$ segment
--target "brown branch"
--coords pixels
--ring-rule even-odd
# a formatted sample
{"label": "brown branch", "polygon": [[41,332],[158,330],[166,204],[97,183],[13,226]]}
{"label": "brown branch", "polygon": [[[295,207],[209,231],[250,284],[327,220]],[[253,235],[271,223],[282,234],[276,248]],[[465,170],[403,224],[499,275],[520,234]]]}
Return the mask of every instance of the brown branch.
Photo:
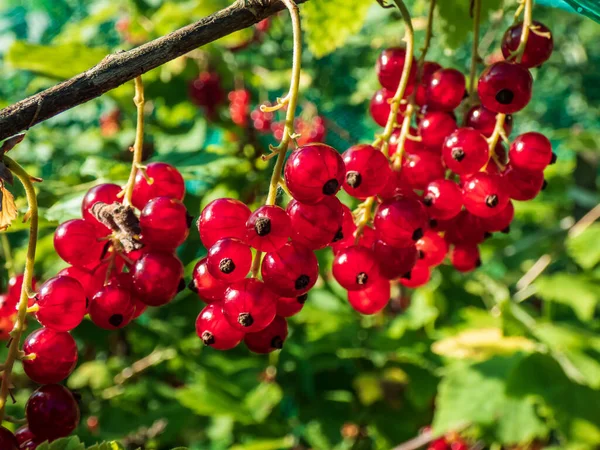
{"label": "brown branch", "polygon": [[[278,0],[237,0],[234,4],[203,19],[131,50],[108,55],[98,64],[85,72],[44,91],[27,98],[0,111],[0,141],[14,135],[67,110],[91,100],[151,70],[206,44],[237,31],[248,27],[284,9],[284,5]],[[296,3],[303,3],[308,0],[296,0]]]}

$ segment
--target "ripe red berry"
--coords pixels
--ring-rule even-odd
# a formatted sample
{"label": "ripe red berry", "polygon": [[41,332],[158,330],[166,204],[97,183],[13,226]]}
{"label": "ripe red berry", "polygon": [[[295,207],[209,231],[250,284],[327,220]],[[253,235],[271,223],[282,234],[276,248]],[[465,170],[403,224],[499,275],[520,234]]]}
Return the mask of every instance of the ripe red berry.
{"label": "ripe red berry", "polygon": [[324,144],[313,144],[299,148],[291,154],[287,161],[284,173],[286,184],[293,198],[303,203],[312,204],[319,202],[326,196],[334,196],[342,186],[346,172],[343,159],[335,149]]}
{"label": "ripe red berry", "polygon": [[226,292],[223,304],[223,313],[231,325],[238,330],[246,333],[253,332],[257,332],[264,329],[271,323],[275,316],[276,312],[276,305],[278,296],[269,289],[263,282],[253,278],[249,278],[233,284],[229,288]]}
{"label": "ripe red berry", "polygon": [[217,241],[224,238],[231,237],[244,240],[246,233],[246,222],[250,216],[251,212],[248,206],[238,200],[227,198],[221,198],[211,202],[206,206],[197,222],[198,228],[202,242],[206,248],[209,248]]}
{"label": "ripe red berry", "polygon": [[[2,310],[3,311],[11,313],[15,310],[20,300],[23,282],[24,280],[24,274],[17,274],[9,278],[8,283],[6,298],[4,302],[0,303]],[[32,279],[32,291],[35,292],[36,290],[36,280],[34,276]]]}
{"label": "ripe red berry", "polygon": [[82,219],[73,219],[60,224],[57,228],[54,237],[54,246],[57,253],[62,259],[73,266],[82,267],[100,260],[106,242],[97,241],[97,238],[94,225]]}
{"label": "ripe red berry", "polygon": [[461,245],[455,245],[451,253],[451,262],[455,269],[461,272],[470,272],[481,265],[479,250],[476,244],[463,244]]}
{"label": "ripe red berry", "polygon": [[297,297],[307,292],[313,287],[317,280],[318,276],[318,263],[313,251],[299,244],[293,242],[289,242],[276,251],[267,253],[262,261],[261,272],[263,280],[269,289],[281,296],[290,297]]}
{"label": "ripe red berry", "polygon": [[352,212],[347,205],[341,204],[342,210],[342,219],[341,224],[331,244],[334,254],[340,249],[353,244],[355,239],[354,234],[357,228],[354,222]]}
{"label": "ripe red berry", "polygon": [[142,232],[141,238],[143,243],[150,248],[168,251],[174,250],[185,241],[189,233],[189,229],[192,219],[189,215],[186,208],[181,201],[167,197],[156,197],[148,202],[141,212],[140,219],[140,224]]}
{"label": "ripe red berry", "polygon": [[83,268],[70,266],[66,268],[61,270],[57,275],[59,277],[65,276],[70,277],[78,281],[84,291],[86,298],[90,300],[96,292],[95,285],[93,277],[93,271]]}
{"label": "ripe red berry", "polygon": [[[407,138],[404,143],[404,149],[405,153],[415,154],[422,152],[427,149],[422,142],[417,141]],[[397,152],[401,130],[397,129],[392,133],[389,140],[388,151],[388,157],[392,156]],[[417,130],[411,126],[409,133],[414,136],[418,135],[417,134]],[[453,127],[452,131],[455,129]]]}
{"label": "ripe red berry", "polygon": [[[382,88],[375,93],[372,98],[370,104],[370,113],[372,118],[379,126],[384,127],[386,124],[390,114],[391,108],[390,100],[394,97],[394,92],[388,90],[384,88]],[[400,109],[401,111],[406,108],[401,105]]]}
{"label": "ripe red berry", "polygon": [[231,283],[243,279],[249,273],[252,263],[252,252],[249,246],[240,240],[233,238],[225,238],[216,242],[209,250],[207,258],[207,266],[208,270],[213,277],[223,281]]}
{"label": "ripe red berry", "polygon": [[244,341],[249,350],[255,353],[262,354],[266,354],[276,350],[282,349],[288,334],[288,327],[286,319],[282,317],[276,316],[274,320],[265,328],[258,332],[245,334]]}
{"label": "ripe red berry", "polygon": [[431,79],[434,73],[443,68],[440,64],[430,61],[425,61],[423,65],[422,70],[419,86],[417,88],[416,97],[415,99],[417,104],[421,106],[425,105],[427,102],[427,87],[431,81]]}
{"label": "ripe red berry", "polygon": [[[548,60],[553,50],[553,41],[552,34],[546,26],[539,22],[533,21],[532,27],[533,29],[529,34],[522,58],[520,64],[527,68],[531,68],[539,66]],[[501,47],[503,56],[507,59],[517,50],[520,44],[523,25],[523,21],[510,27],[505,33],[502,39]]]}
{"label": "ripe red berry", "polygon": [[287,208],[287,212],[290,218],[292,233],[292,240],[295,242],[313,250],[325,247],[330,244],[335,240],[342,225],[343,215],[343,210],[340,201],[335,197],[326,197],[320,202],[314,205],[307,205],[294,200],[289,202]]}
{"label": "ripe red berry", "polygon": [[451,450],[450,447],[444,438],[441,438],[434,441],[428,446],[427,450]]}
{"label": "ripe red berry", "polygon": [[543,172],[539,171],[532,171],[522,170],[515,167],[510,163],[502,174],[505,188],[511,199],[522,201],[531,200],[537,196],[544,186],[544,179]]}
{"label": "ripe red berry", "polygon": [[40,443],[39,442],[34,440],[30,440],[21,445],[20,450],[35,450],[39,447]]}
{"label": "ripe red berry", "polygon": [[26,415],[29,428],[39,441],[52,440],[67,436],[74,431],[78,424],[80,419],[80,412],[76,401],[71,392],[63,386],[56,384],[49,384],[41,387],[34,392],[30,397],[26,405]]}
{"label": "ripe red berry", "polygon": [[477,217],[465,210],[462,210],[451,222],[447,228],[444,237],[447,242],[455,244],[477,244],[483,242],[486,237],[486,231],[484,227],[482,218]]}
{"label": "ripe red berry", "polygon": [[381,275],[385,278],[391,280],[399,277],[410,271],[416,263],[418,259],[418,253],[415,245],[411,245],[404,247],[393,247],[380,240],[376,240],[372,247],[376,258],[378,262]]}
{"label": "ripe red berry", "polygon": [[444,162],[449,169],[460,175],[474,173],[481,169],[488,161],[489,157],[489,148],[486,140],[479,131],[469,128],[460,128],[447,137],[442,148],[442,155]]}
{"label": "ripe red berry", "polygon": [[272,112],[265,112],[261,111],[259,107],[258,107],[252,111],[250,115],[251,119],[252,119],[254,128],[258,131],[262,133],[268,133],[271,129],[273,118],[274,116]]}
{"label": "ripe red berry", "polygon": [[223,300],[226,291],[229,285],[227,281],[220,280],[212,276],[208,269],[206,258],[202,258],[196,265],[194,269],[192,281],[189,286],[191,290],[198,294],[201,299],[207,303],[219,302]]}
{"label": "ripe red berry", "polygon": [[370,285],[366,288],[361,290],[348,292],[348,300],[353,309],[362,314],[369,315],[374,314],[380,311],[388,304],[390,297],[390,282],[385,279],[380,279],[374,283]]}
{"label": "ripe red berry", "polygon": [[431,78],[427,87],[427,103],[435,109],[445,111],[451,111],[460,105],[465,93],[465,77],[461,72],[455,69],[448,68],[440,69],[432,74]]}
{"label": "ripe red berry", "polygon": [[427,214],[422,205],[418,200],[407,198],[398,199],[386,201],[379,206],[375,215],[374,222],[375,227],[380,239],[391,246],[402,247],[413,245],[416,241],[422,237],[428,220]]}
{"label": "ripe red berry", "polygon": [[295,315],[299,313],[302,309],[308,297],[308,294],[304,294],[297,297],[282,297],[278,298],[277,302],[277,306],[276,310],[277,316],[286,317],[290,317]]}
{"label": "ripe red berry", "polygon": [[378,281],[382,277],[379,269],[379,264],[372,249],[356,245],[353,245],[339,251],[335,256],[332,266],[332,274],[339,284],[348,290],[358,290],[365,289]]}
{"label": "ripe red berry", "polygon": [[55,331],[69,331],[75,328],[82,322],[87,310],[87,303],[86,294],[82,286],[76,279],[64,275],[48,279],[41,287],[36,296],[36,302],[40,309],[36,313],[36,317],[40,324]]}
{"label": "ripe red berry", "polygon": [[485,231],[492,232],[503,232],[508,233],[510,225],[514,217],[514,207],[512,201],[509,201],[505,208],[499,213],[487,218],[482,218],[482,225]]}
{"label": "ripe red berry", "polygon": [[402,170],[393,170],[386,184],[380,192],[379,191],[378,197],[383,200],[388,200],[405,197],[410,198],[418,198],[418,195],[414,191],[412,186],[408,182]]}
{"label": "ripe red berry", "polygon": [[290,236],[290,218],[284,209],[275,205],[265,205],[260,207],[252,213],[246,222],[246,235],[244,241],[254,248],[261,251],[274,251],[283,246],[288,240]]}
{"label": "ripe red berry", "polygon": [[444,238],[434,231],[427,231],[421,239],[416,244],[416,248],[418,252],[420,261],[430,267],[434,267],[440,265],[443,261],[448,251],[448,246]]}
{"label": "ripe red berry", "polygon": [[160,162],[151,162],[146,167],[146,178],[141,170],[138,170],[135,178],[132,199],[132,203],[137,209],[142,210],[147,203],[154,198],[159,197],[167,197],[182,201],[185,194],[185,185],[184,180],[180,172],[174,167],[168,164]]}
{"label": "ripe red berry", "polygon": [[35,437],[27,425],[23,425],[15,431],[15,437],[19,445],[21,445],[27,442],[35,439]]}
{"label": "ripe red berry", "polygon": [[201,311],[196,320],[195,328],[197,334],[206,346],[210,346],[218,350],[228,350],[237,346],[244,337],[244,332],[232,327],[224,316],[220,305],[213,304],[209,304]]}
{"label": "ripe red berry", "polygon": [[512,143],[509,150],[510,165],[518,169],[532,171],[543,171],[551,162],[553,158],[552,147],[550,142],[543,134],[535,132],[528,132],[517,137]]}
{"label": "ripe red berry", "polygon": [[229,91],[228,98],[230,102],[229,108],[231,119],[235,124],[243,127],[247,126],[250,110],[250,101],[251,99],[250,92],[244,89]]}
{"label": "ripe red berry", "polygon": [[119,199],[118,194],[122,191],[121,187],[115,184],[100,184],[90,189],[85,195],[82,201],[82,215],[83,219],[92,224],[100,235],[107,235],[112,231],[95,218],[90,211],[91,207],[98,202],[102,202],[107,204],[118,203],[122,203],[122,197]]}
{"label": "ripe red berry", "polygon": [[19,443],[14,435],[9,430],[2,426],[0,426],[0,448],[3,450],[19,450]]}
{"label": "ripe red berry", "polygon": [[356,198],[363,199],[376,195],[386,184],[391,173],[388,159],[378,150],[370,145],[361,144],[352,146],[342,154],[346,170],[344,185],[344,190],[349,194]]}
{"label": "ripe red berry", "polygon": [[10,340],[10,333],[14,326],[16,314],[13,314],[9,316],[0,316],[0,340]]}
{"label": "ripe red berry", "polygon": [[453,116],[445,112],[437,111],[433,111],[425,114],[419,123],[418,130],[421,137],[423,145],[430,149],[439,150],[447,137],[457,129],[456,121]]}
{"label": "ripe red berry", "polygon": [[[390,48],[383,50],[378,59],[376,66],[376,70],[379,81],[384,88],[394,92],[397,90],[401,78],[405,63],[406,55],[406,50],[402,48]],[[408,82],[409,86],[413,84],[416,76],[416,64],[412,64],[410,70]]]}
{"label": "ripe red berry", "polygon": [[456,216],[460,211],[463,205],[462,192],[458,185],[451,180],[439,179],[433,181],[428,184],[424,191],[423,202],[430,217],[440,220],[447,220]]}
{"label": "ripe red berry", "polygon": [[479,172],[468,177],[463,184],[463,200],[465,207],[470,213],[479,217],[490,217],[499,213],[505,208],[509,200],[509,196],[500,176],[488,174],[484,172]]}
{"label": "ripe red berry", "polygon": [[41,384],[47,384],[58,383],[62,381],[71,374],[75,367],[78,359],[76,343],[71,335],[66,332],[58,332],[45,328],[40,328],[29,335],[24,341],[23,348],[25,355],[30,355],[35,354],[35,359],[23,359],[23,368],[28,377],[35,382]]}
{"label": "ripe red berry", "polygon": [[221,85],[221,79],[218,73],[206,71],[199,74],[198,78],[190,83],[189,88],[189,94],[191,101],[204,109],[209,119],[212,120],[216,119],[218,106],[224,102],[226,98],[226,94]]}
{"label": "ripe red berry", "polygon": [[135,310],[135,306],[129,291],[117,285],[109,284],[103,288],[91,299],[88,310],[91,319],[98,327],[109,330],[121,328],[127,325],[132,319]]}
{"label": "ripe red berry", "polygon": [[528,104],[531,98],[533,80],[529,71],[521,65],[502,61],[497,62],[486,68],[479,78],[478,85],[478,94],[482,104],[485,108],[497,113],[511,114],[521,110]]}
{"label": "ripe red berry", "polygon": [[182,288],[183,266],[180,260],[174,255],[170,253],[158,252],[151,251],[145,254],[137,261],[133,269],[133,287],[135,295],[143,302],[150,306],[160,306],[170,302],[181,289],[185,287],[184,283]]}
{"label": "ripe red berry", "polygon": [[303,146],[309,144],[319,143],[323,142],[326,134],[325,119],[320,116],[315,116],[309,121],[304,120],[300,117],[296,119],[295,126],[301,136],[298,139],[299,146]]}
{"label": "ripe red berry", "polygon": [[419,261],[415,265],[411,271],[400,278],[399,280],[402,285],[406,287],[413,288],[421,287],[429,282],[431,274],[430,269],[425,263]]}
{"label": "ripe red berry", "polygon": [[[477,130],[486,137],[490,137],[493,133],[496,123],[496,113],[493,112],[480,105],[472,107],[467,113],[465,121],[465,126],[470,127]],[[512,130],[513,123],[513,119],[511,115],[505,117],[504,128],[505,136],[509,136]]]}
{"label": "ripe red berry", "polygon": [[422,152],[417,154],[408,154],[403,158],[402,163],[401,175],[410,186],[414,189],[423,190],[431,181],[444,178],[445,171],[440,154],[436,152]]}

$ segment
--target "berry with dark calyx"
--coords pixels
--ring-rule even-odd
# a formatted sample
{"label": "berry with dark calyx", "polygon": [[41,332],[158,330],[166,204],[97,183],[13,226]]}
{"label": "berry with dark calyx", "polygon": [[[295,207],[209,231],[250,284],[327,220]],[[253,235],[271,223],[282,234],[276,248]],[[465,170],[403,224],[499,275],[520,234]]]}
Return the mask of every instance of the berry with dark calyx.
{"label": "berry with dark calyx", "polygon": [[512,201],[509,201],[505,208],[499,213],[487,218],[482,218],[481,222],[484,229],[489,232],[507,232],[514,217],[514,207]]}
{"label": "berry with dark calyx", "polygon": [[267,253],[262,261],[261,272],[263,280],[269,289],[281,296],[290,297],[296,297],[308,292],[313,287],[317,280],[318,276],[318,261],[313,251],[299,244],[293,242],[289,242],[276,251]]}
{"label": "berry with dark calyx", "polygon": [[59,277],[65,276],[70,277],[78,281],[84,291],[87,298],[92,298],[96,292],[95,288],[95,284],[93,280],[93,271],[83,268],[71,266],[61,270],[57,275]]}
{"label": "berry with dark calyx", "polygon": [[515,167],[510,163],[502,174],[505,188],[511,199],[522,201],[526,201],[531,200],[539,194],[544,185],[544,176],[542,171],[533,171],[521,170]]}
{"label": "berry with dark calyx", "polygon": [[457,126],[455,118],[450,113],[439,111],[433,111],[425,114],[419,123],[418,130],[422,140],[422,144],[428,148],[435,150],[439,150],[447,137],[456,130]]}
{"label": "berry with dark calyx", "polygon": [[[23,282],[24,280],[24,274],[17,274],[9,278],[5,302],[0,303],[1,310],[11,312],[15,310],[20,300]],[[32,291],[35,292],[36,290],[36,280],[34,276],[32,279]]]}
{"label": "berry with dark calyx", "polygon": [[244,241],[254,248],[261,251],[274,251],[283,246],[287,241],[290,236],[290,218],[284,209],[275,205],[265,205],[260,207],[250,215],[245,225],[246,231],[246,235]]}
{"label": "berry with dark calyx", "polygon": [[277,306],[276,310],[277,316],[286,317],[290,317],[295,315],[299,313],[302,309],[308,297],[308,294],[304,294],[297,297],[282,297],[278,298],[277,302]]}
{"label": "berry with dark calyx", "polygon": [[24,341],[23,348],[25,355],[30,355],[35,354],[35,358],[31,359],[26,358],[22,360],[24,370],[28,377],[35,382],[41,384],[46,384],[59,383],[68,377],[72,372],[76,366],[78,357],[76,344],[72,336],[66,332],[58,332],[45,328],[40,328],[29,335]]}
{"label": "berry with dark calyx", "polygon": [[243,279],[249,273],[252,263],[252,252],[249,246],[240,240],[235,238],[225,238],[218,241],[210,248],[206,259],[208,271],[216,279],[231,283]]}
{"label": "berry with dark calyx", "polygon": [[72,433],[78,425],[80,418],[80,412],[76,401],[73,395],[69,390],[62,386],[57,384],[49,384],[41,387],[32,393],[26,405],[25,409],[27,421],[29,428],[38,441],[43,441],[47,440],[52,441],[59,438],[65,437]]}
{"label": "berry with dark calyx", "polygon": [[345,164],[346,173],[343,187],[346,192],[355,198],[364,199],[377,194],[386,184],[391,173],[388,159],[378,150],[370,145],[361,144],[353,146],[346,150],[342,156]]}
{"label": "berry with dark calyx", "polygon": [[189,96],[193,103],[204,109],[209,119],[213,120],[217,118],[217,107],[224,102],[226,98],[226,94],[221,85],[221,79],[218,73],[209,71],[204,71],[189,86]]}
{"label": "berry with dark calyx", "polygon": [[[466,114],[465,123],[465,127],[470,127],[477,130],[486,137],[490,137],[493,133],[496,123],[496,113],[493,112],[481,105],[477,105],[472,107]],[[513,119],[511,115],[507,115],[505,119],[503,128],[506,136],[509,136],[512,130],[513,124]]]}
{"label": "berry with dark calyx", "polygon": [[354,233],[357,228],[354,222],[352,212],[345,204],[341,204],[342,210],[342,220],[341,225],[338,229],[331,243],[331,246],[335,254],[340,249],[344,248],[354,243]]}
{"label": "berry with dark calyx", "polygon": [[358,291],[348,291],[348,300],[353,309],[362,314],[367,315],[375,314],[383,309],[388,303],[390,299],[390,282],[385,279],[378,279],[375,283],[371,284],[366,288]]}
{"label": "berry with dark calyx", "polygon": [[222,300],[230,283],[216,278],[208,271],[207,258],[202,258],[196,265],[194,269],[192,282],[190,283],[190,287],[204,302],[209,303],[218,302]]}
{"label": "berry with dark calyx", "polygon": [[230,286],[226,292],[223,304],[223,312],[230,325],[240,331],[247,333],[260,331],[267,327],[275,317],[277,300],[278,296],[267,287],[263,282],[253,278],[249,278],[238,282]]}
{"label": "berry with dark calyx", "polygon": [[332,274],[341,286],[350,291],[364,289],[375,283],[382,277],[379,268],[379,264],[374,252],[370,248],[354,245],[339,251],[335,256],[332,266]]}
{"label": "berry with dark calyx", "polygon": [[472,271],[481,265],[480,254],[477,245],[471,244],[463,244],[461,245],[455,245],[451,253],[451,262],[455,269],[464,273]]}
{"label": "berry with dark calyx", "polygon": [[[389,48],[384,50],[383,50],[378,59],[376,66],[376,70],[379,81],[382,86],[387,89],[394,92],[397,90],[401,78],[405,63],[406,55],[406,50],[403,48]],[[412,86],[414,83],[416,75],[416,65],[412,63],[410,70],[408,84],[408,86]]]}
{"label": "berry with dark calyx", "polygon": [[237,238],[243,240],[246,235],[246,223],[251,214],[250,208],[240,201],[229,198],[220,198],[209,203],[203,210],[197,224],[202,242],[206,248],[209,248],[218,240],[229,237]]}
{"label": "berry with dark calyx", "polygon": [[303,203],[312,204],[319,202],[326,196],[334,196],[342,186],[346,172],[343,159],[337,151],[331,147],[324,144],[311,144],[297,149],[291,154],[286,163],[284,174],[287,187],[293,198]]}
{"label": "berry with dark calyx", "polygon": [[536,171],[543,171],[551,162],[553,158],[552,147],[551,143],[543,134],[535,132],[529,132],[520,135],[513,141],[510,147],[508,156],[510,160],[511,166],[521,170]]}
{"label": "berry with dark calyx", "polygon": [[133,289],[133,293],[143,302],[149,306],[161,306],[171,301],[179,291],[180,283],[183,276],[183,266],[180,260],[174,255],[170,253],[151,251],[142,256],[136,263],[132,271]]}
{"label": "berry with dark calyx", "polygon": [[501,61],[493,64],[485,69],[479,79],[477,88],[479,97],[483,106],[493,112],[507,114],[511,114],[519,111],[525,107],[531,100],[533,80],[529,71],[522,65]]}
{"label": "berry with dark calyx", "polygon": [[191,217],[189,216],[186,208],[181,201],[167,197],[158,197],[149,201],[143,209],[140,216],[140,226],[142,231],[141,240],[148,248],[169,251],[174,250],[185,241],[189,233],[189,228],[191,224]]}
{"label": "berry with dark calyx", "polygon": [[448,251],[448,246],[444,238],[434,231],[426,231],[423,237],[417,241],[416,246],[420,261],[430,267],[434,267],[440,265],[443,261]]}
{"label": "berry with dark calyx", "polygon": [[415,288],[423,286],[429,282],[431,274],[430,269],[424,262],[418,261],[410,272],[403,275],[399,280],[403,286],[411,288]]}
{"label": "berry with dark calyx", "polygon": [[147,165],[145,171],[145,176],[141,169],[137,172],[134,183],[132,198],[132,203],[137,209],[142,210],[149,201],[157,197],[167,197],[182,201],[185,195],[185,185],[184,180],[180,172],[174,166],[161,162],[152,162]]}
{"label": "berry with dark calyx", "polygon": [[500,176],[496,175],[491,175],[484,172],[480,172],[468,177],[463,184],[463,200],[465,207],[470,213],[479,217],[490,217],[499,213],[505,208],[509,200],[509,196]]}
{"label": "berry with dark calyx", "polygon": [[[548,28],[543,24],[534,20],[527,40],[520,64],[527,68],[538,67],[549,59],[553,50],[553,39],[552,34]],[[502,39],[501,48],[503,56],[508,60],[515,51],[519,48],[523,25],[523,21],[510,27],[505,33]]]}
{"label": "berry with dark calyx", "polygon": [[465,91],[465,77],[460,71],[450,68],[440,69],[431,75],[427,88],[427,103],[435,109],[445,111],[452,111],[461,104]]}
{"label": "berry with dark calyx", "polygon": [[122,191],[121,187],[115,184],[100,184],[90,189],[85,195],[82,201],[82,207],[81,207],[83,219],[95,226],[100,235],[107,235],[113,230],[111,230],[97,220],[93,215],[90,210],[95,203],[100,202],[108,204],[117,203],[122,203],[122,197],[118,197],[118,194]]}
{"label": "berry with dark calyx", "polygon": [[15,435],[3,426],[0,426],[0,448],[3,450],[19,450],[19,443],[16,438]]}
{"label": "berry with dark calyx", "polygon": [[332,243],[337,235],[342,225],[343,215],[342,203],[335,197],[326,197],[319,203],[311,205],[304,204],[295,200],[291,200],[288,204],[287,209],[291,224],[292,236],[292,241],[302,245],[312,250],[323,248]]}
{"label": "berry with dark calyx", "polygon": [[489,158],[489,149],[487,141],[480,132],[471,128],[460,128],[448,136],[444,142],[442,149],[442,155],[445,165],[455,173],[460,175],[474,173],[481,169],[487,162]]}
{"label": "berry with dark calyx", "polygon": [[393,247],[380,240],[373,242],[372,248],[375,256],[379,264],[379,269],[382,276],[387,279],[391,280],[397,278],[410,271],[416,263],[418,259],[418,253],[415,245],[411,245],[404,247]]}
{"label": "berry with dark calyx", "polygon": [[212,347],[218,350],[228,350],[234,348],[241,342],[244,337],[244,332],[237,329],[231,326],[223,314],[221,306],[214,304],[209,304],[201,311],[196,320],[195,326],[197,335],[203,341],[204,345]]}
{"label": "berry with dark calyx", "polygon": [[276,316],[272,322],[265,328],[259,332],[247,333],[244,338],[244,342],[250,351],[260,354],[266,354],[273,351],[282,349],[288,334],[288,327],[286,319],[282,317]]}
{"label": "berry with dark calyx", "polygon": [[402,198],[383,202],[377,209],[374,220],[375,228],[381,240],[390,245],[396,247],[404,247],[412,245],[422,237],[427,225],[428,219],[427,214],[422,204],[417,200],[409,198]]}
{"label": "berry with dark calyx", "polygon": [[483,224],[483,219],[472,214],[465,210],[463,210],[448,225],[444,235],[445,240],[449,243],[456,244],[477,244],[483,242],[486,237],[486,230]]}
{"label": "berry with dark calyx", "polygon": [[[370,104],[370,113],[372,118],[379,126],[383,127],[386,125],[391,109],[390,101],[394,96],[394,92],[388,90],[384,88],[382,88],[375,93],[372,98]],[[401,112],[406,109],[405,105],[401,105],[400,110]]]}
{"label": "berry with dark calyx", "polygon": [[54,237],[54,246],[57,253],[61,259],[74,266],[80,267],[84,267],[99,260],[103,252],[106,243],[98,241],[97,238],[94,225],[82,219],[73,219],[60,224],[57,228]]}
{"label": "berry with dark calyx", "polygon": [[99,291],[90,301],[88,310],[91,319],[98,327],[109,330],[121,328],[127,325],[131,320],[135,311],[135,305],[131,296],[130,291],[119,286],[109,284]]}
{"label": "berry with dark calyx", "polygon": [[417,154],[406,154],[402,161],[401,175],[410,186],[414,189],[422,190],[432,181],[437,179],[444,178],[445,171],[440,154],[435,152],[422,152]]}
{"label": "berry with dark calyx", "polygon": [[463,205],[462,192],[459,186],[451,180],[439,179],[430,182],[424,190],[422,202],[425,206],[430,217],[440,220],[447,220],[456,216],[461,210]]}
{"label": "berry with dark calyx", "polygon": [[77,327],[82,321],[86,313],[87,307],[86,294],[83,287],[76,279],[64,275],[48,279],[41,287],[36,296],[36,302],[39,308],[35,315],[40,324],[55,331],[69,331]]}
{"label": "berry with dark calyx", "polygon": [[15,431],[15,437],[19,445],[21,445],[27,442],[35,439],[35,437],[27,425],[23,425]]}

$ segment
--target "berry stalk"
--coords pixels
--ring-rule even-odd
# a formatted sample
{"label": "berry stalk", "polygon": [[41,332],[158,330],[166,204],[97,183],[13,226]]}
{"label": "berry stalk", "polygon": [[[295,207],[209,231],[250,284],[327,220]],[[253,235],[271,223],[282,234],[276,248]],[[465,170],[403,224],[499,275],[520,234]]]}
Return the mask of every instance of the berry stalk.
{"label": "berry stalk", "polygon": [[133,100],[136,106],[137,112],[136,137],[132,148],[133,156],[132,166],[129,178],[126,186],[124,190],[124,196],[123,203],[126,207],[132,205],[132,197],[136,174],[141,165],[143,150],[144,126],[144,109],[145,103],[144,88],[141,76],[137,76],[134,81],[135,85],[135,95]]}

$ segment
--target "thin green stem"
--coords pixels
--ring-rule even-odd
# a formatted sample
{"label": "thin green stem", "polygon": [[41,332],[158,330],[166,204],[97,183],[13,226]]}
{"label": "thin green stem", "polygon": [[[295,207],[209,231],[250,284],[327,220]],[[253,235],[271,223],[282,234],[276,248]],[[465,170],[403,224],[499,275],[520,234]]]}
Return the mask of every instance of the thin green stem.
{"label": "thin green stem", "polygon": [[516,51],[516,62],[519,63],[522,61],[523,56],[528,40],[532,24],[532,20],[533,0],[525,0],[524,14],[523,21],[522,32],[520,42],[518,47]]}
{"label": "thin green stem", "polygon": [[5,267],[7,270],[10,277],[15,276],[14,261],[12,255],[10,244],[8,237],[5,233],[0,234],[0,239],[2,246],[3,253],[5,260]]}
{"label": "thin green stem", "polygon": [[14,363],[18,356],[21,336],[25,326],[29,299],[29,295],[32,291],[32,284],[38,232],[38,208],[36,195],[31,178],[23,168],[15,161],[5,155],[3,159],[5,164],[21,182],[25,189],[29,209],[30,231],[23,282],[20,299],[17,310],[17,318],[13,329],[10,334],[11,338],[7,358],[4,364],[4,370],[2,374],[0,392],[0,424],[4,416],[6,401],[10,389],[12,371]]}
{"label": "thin green stem", "polygon": [[143,153],[144,125],[144,107],[145,103],[144,88],[141,76],[137,76],[134,81],[135,85],[135,92],[134,101],[137,111],[136,137],[133,146],[133,160],[130,175],[126,186],[124,190],[124,196],[123,203],[126,205],[131,205],[134,185],[137,172],[141,165]]}
{"label": "thin green stem", "polygon": [[481,0],[474,0],[473,7],[473,37],[471,61],[469,84],[469,94],[472,100],[475,95],[475,81],[477,74],[477,69],[479,61],[479,50],[480,28],[481,4]]}

